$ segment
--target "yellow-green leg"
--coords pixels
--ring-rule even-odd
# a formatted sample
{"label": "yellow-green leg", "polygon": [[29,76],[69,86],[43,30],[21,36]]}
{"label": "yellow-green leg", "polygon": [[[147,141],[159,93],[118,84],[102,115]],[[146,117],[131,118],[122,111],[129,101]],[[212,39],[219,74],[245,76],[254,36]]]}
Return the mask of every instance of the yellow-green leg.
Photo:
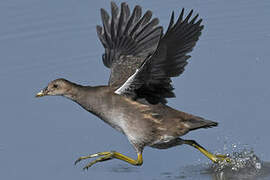
{"label": "yellow-green leg", "polygon": [[226,155],[215,155],[211,153],[204,148],[195,141],[193,140],[183,140],[183,143],[186,144],[190,145],[197,149],[208,158],[215,163],[223,162],[224,160],[228,162],[230,162],[231,161],[229,157]]}
{"label": "yellow-green leg", "polygon": [[142,153],[138,153],[137,155],[137,159],[135,160],[118,152],[112,151],[108,152],[101,152],[94,154],[92,154],[87,156],[83,156],[79,158],[75,161],[75,165],[76,164],[82,160],[88,159],[91,158],[98,157],[97,159],[92,161],[86,165],[83,169],[87,169],[96,163],[99,162],[110,160],[116,158],[114,159],[119,159],[123,161],[127,162],[133,165],[138,166],[142,165],[143,163]]}

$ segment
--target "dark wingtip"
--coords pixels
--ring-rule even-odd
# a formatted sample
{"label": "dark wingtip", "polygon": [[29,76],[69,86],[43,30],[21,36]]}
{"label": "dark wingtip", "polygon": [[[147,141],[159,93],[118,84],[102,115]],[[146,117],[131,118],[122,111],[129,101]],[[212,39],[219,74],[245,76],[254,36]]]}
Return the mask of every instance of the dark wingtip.
{"label": "dark wingtip", "polygon": [[97,33],[99,37],[100,39],[102,35],[102,27],[99,25],[97,25],[96,28]]}
{"label": "dark wingtip", "polygon": [[182,10],[179,16],[179,20],[182,21],[183,19],[185,8],[182,8]]}
{"label": "dark wingtip", "polygon": [[118,7],[115,2],[112,1],[111,4],[111,14],[113,15],[117,15],[119,10]]}
{"label": "dark wingtip", "polygon": [[105,9],[104,8],[100,8],[101,16],[103,13],[107,13]]}
{"label": "dark wingtip", "polygon": [[98,32],[102,32],[102,28],[99,24],[98,26],[97,24],[96,29]]}
{"label": "dark wingtip", "polygon": [[196,24],[196,25],[200,25],[202,21],[202,19],[199,19]]}
{"label": "dark wingtip", "polygon": [[128,4],[126,2],[122,2],[121,5],[122,6],[124,6]]}
{"label": "dark wingtip", "polygon": [[152,11],[148,10],[147,10],[144,15],[145,19],[147,19],[147,23],[152,17]]}
{"label": "dark wingtip", "polygon": [[169,25],[167,31],[172,28],[172,27],[174,23],[174,12],[173,10],[171,17]]}
{"label": "dark wingtip", "polygon": [[199,15],[200,14],[196,14],[196,15],[190,22],[191,24],[195,24],[194,23],[198,17]]}
{"label": "dark wingtip", "polygon": [[184,22],[188,22],[193,13],[193,9],[192,9],[187,16],[184,21]]}
{"label": "dark wingtip", "polygon": [[109,15],[107,11],[105,9],[102,8],[100,9],[101,17],[104,24],[106,20],[107,22],[109,18]]}
{"label": "dark wingtip", "polygon": [[117,7],[118,9],[118,7],[114,1],[111,1],[111,7]]}

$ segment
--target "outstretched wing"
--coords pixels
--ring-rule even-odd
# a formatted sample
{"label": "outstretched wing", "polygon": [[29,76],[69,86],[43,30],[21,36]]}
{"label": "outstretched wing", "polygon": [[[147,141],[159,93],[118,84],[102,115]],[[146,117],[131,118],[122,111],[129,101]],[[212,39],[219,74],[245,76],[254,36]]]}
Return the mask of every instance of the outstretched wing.
{"label": "outstretched wing", "polygon": [[138,69],[120,88],[115,91],[118,94],[132,95],[132,97],[137,98],[144,98],[149,102],[154,104],[159,102],[163,103],[167,102],[165,98],[175,97],[171,83],[171,77],[175,77],[180,75],[184,70],[184,69],[187,64],[187,59],[191,57],[187,53],[191,51],[195,45],[198,40],[202,30],[203,26],[201,25],[202,19],[196,21],[198,14],[192,19],[191,18],[193,11],[192,9],[185,19],[183,18],[184,14],[184,8],[182,11],[176,23],[174,23],[174,12],[172,14],[169,26],[166,33],[163,36],[159,42],[156,50],[153,55],[146,59],[145,61]]}
{"label": "outstretched wing", "polygon": [[142,10],[140,6],[136,6],[130,16],[130,9],[126,3],[122,3],[120,12],[115,2],[111,2],[111,18],[108,14],[104,9],[101,9],[101,15],[103,27],[97,25],[97,33],[99,38],[105,49],[105,52],[102,57],[105,66],[111,69],[111,73],[109,81],[109,85],[117,87],[121,86],[127,79],[130,75],[131,76],[144,60],[147,56],[155,51],[162,32],[162,27],[158,27],[159,20],[155,18],[151,20],[152,16],[152,11],[147,11],[142,17]]}

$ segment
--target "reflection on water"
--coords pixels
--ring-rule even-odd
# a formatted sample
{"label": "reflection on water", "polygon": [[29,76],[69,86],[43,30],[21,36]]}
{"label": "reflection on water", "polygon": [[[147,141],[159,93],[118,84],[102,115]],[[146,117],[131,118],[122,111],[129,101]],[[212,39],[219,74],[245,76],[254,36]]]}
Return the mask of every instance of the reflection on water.
{"label": "reflection on water", "polygon": [[256,154],[251,150],[245,149],[239,152],[234,152],[230,155],[231,161],[230,163],[224,161],[218,164],[205,164],[191,165],[182,167],[176,172],[165,172],[161,173],[161,179],[166,179],[170,180],[175,179],[201,179],[224,180],[247,180],[262,179],[268,177],[270,178],[270,162],[264,162],[260,160]]}
{"label": "reflection on water", "polygon": [[132,166],[128,166],[125,164],[119,164],[116,166],[111,167],[108,169],[112,172],[117,173],[127,173],[134,172],[138,172],[138,168]]}
{"label": "reflection on water", "polygon": [[0,144],[0,150],[3,150],[4,149],[4,145],[2,144]]}

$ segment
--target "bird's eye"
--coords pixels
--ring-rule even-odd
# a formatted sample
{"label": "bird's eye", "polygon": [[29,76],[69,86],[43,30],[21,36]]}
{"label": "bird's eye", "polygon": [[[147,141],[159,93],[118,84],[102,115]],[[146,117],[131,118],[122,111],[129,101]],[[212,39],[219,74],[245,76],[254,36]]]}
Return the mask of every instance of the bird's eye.
{"label": "bird's eye", "polygon": [[54,83],[53,88],[58,88],[58,86],[59,85],[55,84]]}

